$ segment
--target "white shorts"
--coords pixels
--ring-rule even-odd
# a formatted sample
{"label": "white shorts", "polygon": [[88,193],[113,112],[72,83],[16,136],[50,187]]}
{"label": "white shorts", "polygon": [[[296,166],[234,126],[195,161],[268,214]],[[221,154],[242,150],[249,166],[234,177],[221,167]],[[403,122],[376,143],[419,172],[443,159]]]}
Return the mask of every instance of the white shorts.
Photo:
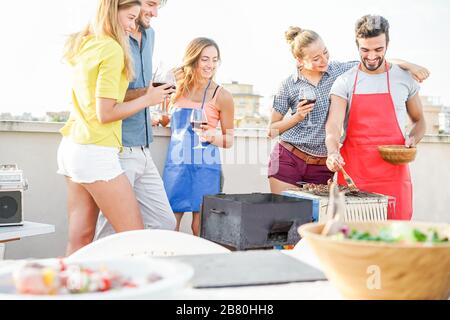
{"label": "white shorts", "polygon": [[[149,148],[133,147],[124,147],[123,151],[120,155],[120,163],[126,174],[134,191],[139,204],[145,229],[152,229],[175,230],[176,224],[176,220],[172,210],[164,188],[164,185],[158,170],[154,162]],[[104,215],[100,212],[97,222],[95,240],[100,239],[115,233],[113,228]]]}
{"label": "white shorts", "polygon": [[57,173],[71,178],[74,183],[93,183],[97,181],[109,181],[124,173],[121,167],[119,159],[119,148],[94,145],[84,145],[75,143],[69,138],[64,137],[62,140],[58,149],[57,156],[58,169]]}

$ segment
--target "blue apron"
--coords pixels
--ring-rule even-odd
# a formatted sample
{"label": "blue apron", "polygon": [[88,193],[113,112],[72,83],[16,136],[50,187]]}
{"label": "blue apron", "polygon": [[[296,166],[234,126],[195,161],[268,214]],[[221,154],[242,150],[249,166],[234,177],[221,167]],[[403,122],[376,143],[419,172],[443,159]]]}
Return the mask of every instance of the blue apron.
{"label": "blue apron", "polygon": [[199,136],[193,131],[190,121],[192,109],[184,108],[176,108],[172,115],[171,124],[171,128],[172,134],[168,150],[166,162],[163,177],[165,189],[172,209],[174,213],[193,212],[199,212],[204,196],[209,195],[217,195],[220,191],[220,183],[221,169],[220,152],[218,147],[209,143],[202,143],[208,148],[202,149],[192,149],[198,144]]}

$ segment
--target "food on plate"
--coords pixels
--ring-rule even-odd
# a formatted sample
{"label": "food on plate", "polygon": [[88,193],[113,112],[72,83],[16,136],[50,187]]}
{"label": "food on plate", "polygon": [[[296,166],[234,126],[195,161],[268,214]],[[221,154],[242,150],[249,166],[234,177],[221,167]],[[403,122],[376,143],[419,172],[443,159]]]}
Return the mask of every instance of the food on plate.
{"label": "food on plate", "polygon": [[[116,271],[110,270],[105,266],[95,269],[86,267],[81,264],[76,263],[66,264],[63,259],[51,265],[44,264],[37,262],[29,262],[19,268],[13,272],[13,280],[18,294],[43,295],[78,294],[100,292],[128,288],[135,288],[141,285],[136,279],[131,279]],[[152,273],[145,279],[144,283],[152,283],[163,279],[159,275]]]}
{"label": "food on plate", "polygon": [[383,228],[376,234],[372,234],[369,232],[352,229],[352,230],[346,225],[341,228],[337,234],[331,235],[333,239],[339,240],[350,239],[348,240],[370,241],[397,244],[419,244],[436,245],[450,242],[449,235],[442,235],[434,228],[430,228],[425,231],[422,231],[404,224],[399,223],[397,224],[392,224],[388,227]]}

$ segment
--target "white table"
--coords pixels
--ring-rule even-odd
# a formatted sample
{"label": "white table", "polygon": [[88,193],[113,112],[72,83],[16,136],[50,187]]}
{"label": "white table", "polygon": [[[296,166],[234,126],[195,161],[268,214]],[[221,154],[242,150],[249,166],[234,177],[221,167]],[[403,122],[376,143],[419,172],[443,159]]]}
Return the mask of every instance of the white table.
{"label": "white table", "polygon": [[[293,283],[274,285],[235,287],[224,288],[196,289],[190,287],[180,290],[173,294],[161,296],[161,299],[184,300],[279,300],[340,300],[342,298],[338,291],[327,281],[320,281],[316,282]],[[307,263],[321,270],[319,262],[309,247],[303,241],[293,250],[286,250],[282,252],[305,263]],[[0,261],[0,268],[7,267],[21,262],[18,260]]]}
{"label": "white table", "polygon": [[[304,282],[274,285],[254,286],[205,289],[199,289],[187,288],[173,295],[172,299],[183,300],[276,300],[339,300],[343,298],[336,289],[327,281],[319,281],[317,282]],[[305,241],[301,240],[296,246],[294,250],[282,250],[281,252],[310,265],[322,271],[322,268],[317,258]]]}
{"label": "white table", "polygon": [[44,224],[31,222],[24,222],[23,226],[0,227],[0,260],[2,260],[4,256],[5,243],[18,240],[27,237],[35,236],[40,235],[47,234],[55,232],[55,225]]}
{"label": "white table", "polygon": [[298,283],[283,284],[277,285],[253,286],[230,288],[198,289],[189,288],[182,290],[170,297],[170,299],[179,300],[338,300],[342,299],[340,295],[334,287],[327,281],[320,281],[322,282]]}

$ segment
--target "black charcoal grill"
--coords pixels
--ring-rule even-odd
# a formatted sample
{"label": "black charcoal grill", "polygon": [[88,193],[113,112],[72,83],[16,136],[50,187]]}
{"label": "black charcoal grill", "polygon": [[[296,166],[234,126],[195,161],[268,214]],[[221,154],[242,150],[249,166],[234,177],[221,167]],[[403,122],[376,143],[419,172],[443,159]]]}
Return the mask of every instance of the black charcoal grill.
{"label": "black charcoal grill", "polygon": [[275,246],[295,245],[300,239],[297,229],[301,225],[312,221],[313,205],[312,200],[302,199],[271,194],[253,193],[255,194],[222,194],[204,197],[201,218],[201,237],[239,250],[273,248]]}

